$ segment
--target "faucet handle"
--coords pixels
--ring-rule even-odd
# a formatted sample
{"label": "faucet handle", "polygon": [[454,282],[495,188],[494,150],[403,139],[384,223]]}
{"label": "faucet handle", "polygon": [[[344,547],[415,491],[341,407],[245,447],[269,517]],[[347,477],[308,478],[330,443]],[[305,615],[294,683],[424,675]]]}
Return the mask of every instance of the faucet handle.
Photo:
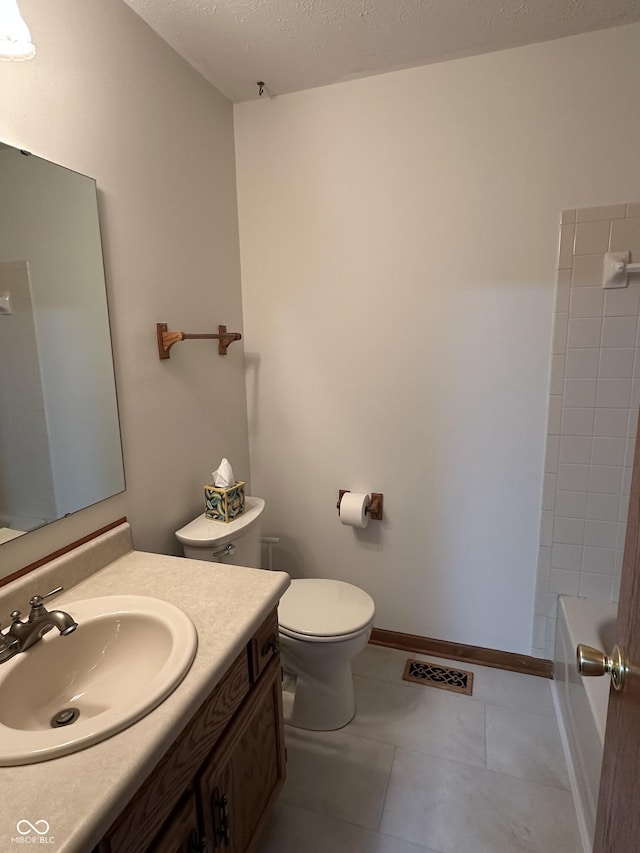
{"label": "faucet handle", "polygon": [[39,618],[47,612],[42,601],[62,591],[63,587],[61,586],[56,588],[44,595],[35,595],[30,600],[30,612],[27,621],[32,622]]}
{"label": "faucet handle", "polygon": [[10,615],[12,624],[14,624],[18,622],[20,622],[21,612],[18,610],[14,610]]}
{"label": "faucet handle", "polygon": [[42,606],[44,600],[53,596],[63,591],[63,587],[60,586],[43,595],[37,595],[33,596],[30,600],[30,604],[32,608]]}

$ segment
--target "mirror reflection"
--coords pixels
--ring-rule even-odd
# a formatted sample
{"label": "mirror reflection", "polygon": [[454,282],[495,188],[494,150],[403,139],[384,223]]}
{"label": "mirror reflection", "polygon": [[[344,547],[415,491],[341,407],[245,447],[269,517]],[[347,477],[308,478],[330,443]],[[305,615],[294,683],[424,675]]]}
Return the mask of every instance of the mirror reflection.
{"label": "mirror reflection", "polygon": [[124,476],[95,184],[92,179],[0,143],[0,544],[124,490]]}

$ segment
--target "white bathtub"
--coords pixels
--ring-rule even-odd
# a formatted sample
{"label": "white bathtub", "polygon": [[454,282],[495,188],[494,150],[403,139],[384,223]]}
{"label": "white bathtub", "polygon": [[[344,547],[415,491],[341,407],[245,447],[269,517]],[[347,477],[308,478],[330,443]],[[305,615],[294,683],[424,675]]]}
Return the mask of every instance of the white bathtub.
{"label": "white bathtub", "polygon": [[581,643],[609,652],[615,642],[617,604],[561,596],[558,603],[554,669],[554,692],[559,722],[565,745],[582,838],[585,851],[592,850],[610,683],[609,678],[584,678],[578,674],[576,663],[576,646]]}

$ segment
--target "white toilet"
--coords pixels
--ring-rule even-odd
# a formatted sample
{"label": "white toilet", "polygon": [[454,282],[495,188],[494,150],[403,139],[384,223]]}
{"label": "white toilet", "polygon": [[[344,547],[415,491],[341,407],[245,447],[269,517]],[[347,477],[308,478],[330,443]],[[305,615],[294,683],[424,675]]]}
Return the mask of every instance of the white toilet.
{"label": "white toilet", "polygon": [[[375,610],[374,602],[366,592],[348,583],[327,579],[296,579],[283,595],[278,608],[281,655],[284,669],[296,686],[283,692],[285,723],[302,728],[322,731],[342,728],[354,717],[355,709],[351,661],[365,646],[370,636]],[[265,503],[263,499],[247,496],[243,514],[228,524],[207,519],[203,514],[175,533],[187,558],[261,568],[261,516]]]}

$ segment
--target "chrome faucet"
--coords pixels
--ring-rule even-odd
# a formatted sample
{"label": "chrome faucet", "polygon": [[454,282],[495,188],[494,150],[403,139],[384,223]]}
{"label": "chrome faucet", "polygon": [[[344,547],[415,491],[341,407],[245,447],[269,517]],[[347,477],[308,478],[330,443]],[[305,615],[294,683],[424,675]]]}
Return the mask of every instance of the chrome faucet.
{"label": "chrome faucet", "polygon": [[74,620],[68,613],[58,610],[49,612],[44,605],[44,600],[62,591],[63,587],[58,587],[44,596],[36,595],[30,599],[31,610],[26,621],[22,621],[20,611],[12,611],[11,616],[11,625],[4,635],[0,630],[0,664],[8,660],[20,652],[24,652],[40,640],[53,627],[57,628],[61,636],[66,636],[74,632],[78,626]]}

